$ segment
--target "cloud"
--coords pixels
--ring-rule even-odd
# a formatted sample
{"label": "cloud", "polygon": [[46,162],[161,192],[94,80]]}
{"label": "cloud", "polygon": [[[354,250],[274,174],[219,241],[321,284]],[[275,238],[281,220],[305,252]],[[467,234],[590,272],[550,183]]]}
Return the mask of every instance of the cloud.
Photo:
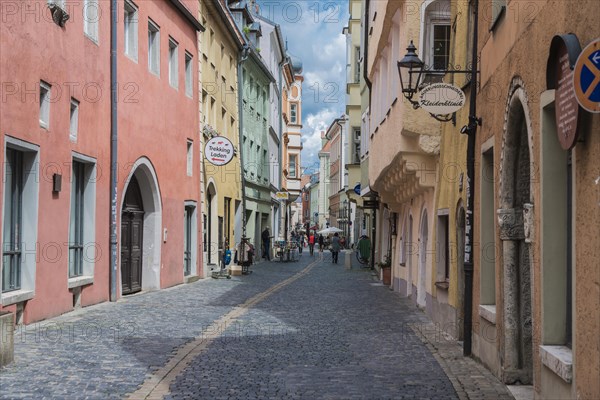
{"label": "cloud", "polygon": [[281,25],[282,33],[288,44],[288,51],[302,60],[304,69],[303,73],[305,80],[303,86],[303,139],[302,166],[313,167],[318,161],[318,152],[321,146],[320,132],[328,127],[335,118],[343,114],[345,110],[346,60],[346,39],[342,32],[343,28],[348,24],[348,0],[340,0],[323,2],[301,1],[282,1],[258,0],[262,15]]}

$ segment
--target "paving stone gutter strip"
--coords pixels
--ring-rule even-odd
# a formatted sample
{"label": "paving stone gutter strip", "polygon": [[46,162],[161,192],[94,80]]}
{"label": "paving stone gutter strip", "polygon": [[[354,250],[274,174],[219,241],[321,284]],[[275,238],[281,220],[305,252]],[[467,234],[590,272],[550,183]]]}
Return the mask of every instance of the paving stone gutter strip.
{"label": "paving stone gutter strip", "polygon": [[439,325],[430,322],[425,324],[409,324],[410,327],[427,347],[435,358],[440,366],[448,377],[460,399],[476,399],[515,400],[508,388],[483,366],[471,358],[462,356],[462,347],[453,339],[446,334]]}
{"label": "paving stone gutter strip", "polygon": [[239,306],[237,306],[214,322],[192,341],[180,347],[172,358],[161,368],[155,372],[148,378],[144,382],[136,391],[130,394],[127,398],[131,400],[139,400],[143,399],[152,400],[162,399],[165,395],[169,394],[169,387],[179,374],[216,339],[223,335],[223,331],[221,327],[230,325],[234,321],[248,312],[254,306],[288,285],[308,274],[312,269],[322,261],[322,256],[311,263],[305,268],[291,277],[252,297]]}

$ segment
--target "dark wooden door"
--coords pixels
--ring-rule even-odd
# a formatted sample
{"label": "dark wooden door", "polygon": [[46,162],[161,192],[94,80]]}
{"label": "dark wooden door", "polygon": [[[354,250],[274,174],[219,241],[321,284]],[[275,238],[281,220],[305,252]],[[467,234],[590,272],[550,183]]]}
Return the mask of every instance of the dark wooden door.
{"label": "dark wooden door", "polygon": [[130,183],[126,194],[121,217],[121,263],[122,285],[122,294],[125,295],[135,293],[141,291],[142,287],[143,220],[144,216],[143,206],[139,186],[137,180],[133,177]]}

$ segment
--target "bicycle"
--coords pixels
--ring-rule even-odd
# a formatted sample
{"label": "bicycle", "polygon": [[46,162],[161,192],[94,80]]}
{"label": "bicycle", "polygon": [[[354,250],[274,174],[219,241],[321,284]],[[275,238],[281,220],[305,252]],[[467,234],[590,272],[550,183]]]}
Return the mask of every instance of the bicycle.
{"label": "bicycle", "polygon": [[370,267],[369,262],[369,258],[363,258],[358,250],[357,249],[356,254],[357,259],[361,265],[361,267],[362,269],[364,265],[367,269],[368,268]]}

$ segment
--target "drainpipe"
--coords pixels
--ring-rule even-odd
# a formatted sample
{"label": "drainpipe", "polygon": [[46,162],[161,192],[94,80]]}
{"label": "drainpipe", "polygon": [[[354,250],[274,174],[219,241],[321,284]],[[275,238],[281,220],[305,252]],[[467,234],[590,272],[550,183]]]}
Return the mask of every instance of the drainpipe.
{"label": "drainpipe", "polygon": [[[283,53],[281,62],[279,65],[278,76],[279,74],[279,97],[278,101],[279,113],[279,188],[280,192],[282,188],[283,168],[283,120],[282,116],[283,114],[282,109],[283,103],[282,99],[283,85],[283,72],[282,74],[283,67],[287,61],[287,57]],[[281,236],[281,213],[283,210],[283,206],[280,201],[279,213],[280,211],[279,220],[279,232],[277,233],[278,237]]]}
{"label": "drainpipe", "polygon": [[242,65],[248,59],[249,48],[247,44],[244,44],[237,66],[238,70],[238,109],[239,131],[239,143],[240,165],[241,177],[242,199],[242,239],[246,239],[246,186],[244,168],[243,135],[243,84],[244,86],[243,77],[243,70]]}
{"label": "drainpipe", "polygon": [[110,65],[111,87],[111,136],[110,159],[111,166],[110,173],[111,197],[110,220],[110,301],[114,303],[117,299],[117,153],[118,141],[117,106],[117,42],[118,0],[111,0],[111,42]]}
{"label": "drainpipe", "polygon": [[467,208],[465,226],[466,231],[464,271],[465,287],[464,312],[464,332],[463,353],[465,357],[471,355],[472,349],[472,308],[473,286],[473,261],[472,254],[473,232],[474,184],[474,180],[475,144],[477,127],[481,122],[477,117],[476,109],[478,60],[477,56],[478,44],[478,5],[479,1],[475,0],[473,5],[474,11],[474,20],[472,46],[472,57],[470,105],[470,111],[468,128],[466,133],[468,134],[467,157]]}

